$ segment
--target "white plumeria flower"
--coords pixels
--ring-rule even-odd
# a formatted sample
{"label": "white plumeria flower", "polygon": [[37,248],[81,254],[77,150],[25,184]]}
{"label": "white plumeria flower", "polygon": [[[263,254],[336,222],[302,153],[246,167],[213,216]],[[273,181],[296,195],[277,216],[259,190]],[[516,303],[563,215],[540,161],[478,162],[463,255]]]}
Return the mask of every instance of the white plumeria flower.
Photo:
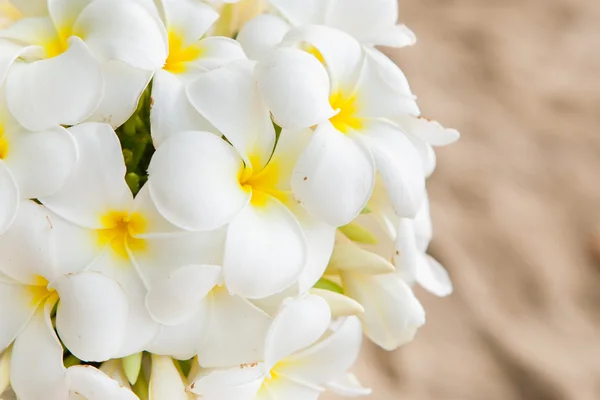
{"label": "white plumeria flower", "polygon": [[[397,67],[384,70],[374,60],[376,53],[364,51],[356,40],[341,31],[321,26],[311,26],[291,31],[283,42],[291,47],[278,48],[257,65],[258,85],[272,112],[275,122],[284,128],[296,128],[317,125],[312,139],[296,165],[292,180],[294,195],[310,213],[332,225],[339,226],[349,223],[358,215],[367,203],[374,187],[376,172],[382,177],[397,213],[406,217],[414,216],[420,207],[425,191],[425,179],[419,152],[399,127],[387,119],[407,114],[418,115],[419,111],[404,75]],[[282,137],[293,134],[284,130]]]}
{"label": "white plumeria flower", "polygon": [[101,273],[73,270],[54,264],[54,225],[43,207],[30,201],[21,203],[19,214],[9,230],[0,237],[0,250],[3,256],[0,266],[0,319],[3,325],[0,334],[0,349],[4,350],[13,342],[10,371],[12,387],[21,399],[55,398],[52,394],[64,392],[66,385],[62,363],[63,349],[57,338],[50,320],[52,311],[60,298],[56,312],[56,328],[62,341],[69,350],[80,359],[90,361],[103,361],[112,357],[120,347],[123,340],[128,316],[128,307],[126,295],[118,284]]}
{"label": "white plumeria flower", "polygon": [[345,295],[351,297],[363,306],[364,312],[357,315],[361,320],[365,334],[375,343],[386,350],[393,350],[413,339],[419,327],[425,323],[425,312],[409,286],[403,280],[400,274],[394,273],[394,266],[382,257],[376,254],[363,249],[348,239],[339,236],[325,277],[334,281],[338,278]]}
{"label": "white plumeria flower", "polygon": [[[145,188],[134,198],[124,179],[126,171],[119,140],[108,124],[86,123],[71,128],[79,146],[81,157],[76,171],[60,190],[52,196],[39,199],[57,216],[55,220],[56,240],[58,258],[62,264],[82,264],[94,271],[100,271],[117,281],[124,289],[129,300],[130,317],[127,322],[127,337],[116,357],[121,357],[142,351],[157,335],[160,326],[148,313],[145,306],[145,297],[149,286],[169,273],[169,268],[195,263],[211,263],[220,261],[222,235],[210,233],[190,234],[179,230],[170,224],[156,211]],[[144,275],[140,276],[137,271],[144,264]],[[214,246],[217,257],[209,250]]]}
{"label": "white plumeria flower", "polygon": [[378,45],[398,48],[415,44],[416,38],[413,32],[403,24],[397,24],[398,16],[398,2],[394,0],[310,0],[300,2],[296,0],[268,0],[284,19],[272,14],[261,15],[248,22],[242,29],[237,37],[250,58],[258,60],[263,57],[279,43],[287,32],[294,27],[300,27],[308,25],[324,25],[344,31],[352,36],[365,46],[371,48]]}
{"label": "white plumeria flower", "polygon": [[155,353],[172,355],[179,359],[188,359],[197,353],[200,364],[204,367],[220,367],[253,362],[262,354],[265,336],[271,321],[270,316],[247,300],[239,296],[231,295],[223,285],[221,268],[213,265],[190,265],[174,271],[160,283],[155,284],[146,297],[148,309],[156,320],[164,324],[164,328],[179,332],[175,341],[153,344],[149,349]]}
{"label": "white plumeria flower", "polygon": [[203,371],[203,376],[191,385],[189,390],[207,400],[218,399],[254,400],[273,399],[316,399],[325,389],[325,385],[340,378],[354,363],[357,359],[362,339],[360,324],[354,316],[337,321],[330,331],[330,313],[327,303],[318,296],[307,295],[284,305],[272,323],[267,336],[263,358],[254,363],[237,366],[231,369]]}
{"label": "white plumeria flower", "polygon": [[[21,124],[31,130],[43,130],[59,124],[74,125],[88,118],[108,118],[113,125],[126,120],[137,104],[137,100],[151,76],[152,71],[163,66],[166,58],[166,35],[164,27],[158,18],[136,0],[85,0],[74,2],[70,0],[49,0],[45,16],[23,18],[0,32],[0,82],[6,80],[6,93],[9,109]],[[119,113],[112,120],[111,112]]]}
{"label": "white plumeria flower", "polygon": [[200,73],[217,67],[233,60],[247,58],[238,42],[227,37],[204,37],[209,29],[220,16],[214,9],[198,0],[160,0],[159,4],[168,35],[169,50],[166,62],[162,69],[156,72],[153,82],[152,91],[153,105],[151,109],[151,120],[153,143],[158,148],[170,135],[188,130],[206,130],[212,128],[191,106],[186,96],[185,86]]}
{"label": "white plumeria flower", "polygon": [[76,143],[69,131],[59,126],[38,132],[32,132],[23,127],[15,120],[7,109],[2,90],[0,92],[0,233],[4,232],[10,225],[17,214],[20,200],[40,197],[52,194],[58,190],[73,171],[77,162],[78,154]]}
{"label": "white plumeria flower", "polygon": [[309,216],[292,198],[290,177],[301,150],[310,138],[310,129],[282,137],[275,148],[276,134],[267,109],[257,91],[253,75],[253,62],[245,61],[233,63],[201,75],[188,88],[188,96],[198,111],[226,137],[230,144],[213,134],[205,132],[184,132],[173,136],[158,149],[150,165],[148,186],[158,210],[172,223],[184,229],[193,230],[215,229],[228,224],[223,267],[225,285],[230,292],[248,298],[263,298],[282,291],[293,284],[301,277],[300,290],[306,290],[316,282],[324,270],[333,246],[335,229]]}

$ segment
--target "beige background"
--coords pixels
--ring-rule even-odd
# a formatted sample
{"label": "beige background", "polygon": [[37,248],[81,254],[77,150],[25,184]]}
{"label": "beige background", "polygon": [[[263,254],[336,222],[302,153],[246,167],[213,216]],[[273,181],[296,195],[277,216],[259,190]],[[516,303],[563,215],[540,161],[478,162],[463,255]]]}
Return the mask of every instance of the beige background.
{"label": "beige background", "polygon": [[394,353],[386,353],[368,345],[356,370],[364,383],[374,388],[373,400],[403,399],[418,400],[526,400],[600,399],[600,0],[401,0],[401,19],[418,34],[418,46],[391,53],[407,74],[425,115],[460,130],[463,136],[458,144],[439,150],[438,169],[429,184],[435,232],[431,253],[447,266],[455,284],[455,294],[442,300],[417,290],[428,314],[428,322],[414,342]]}

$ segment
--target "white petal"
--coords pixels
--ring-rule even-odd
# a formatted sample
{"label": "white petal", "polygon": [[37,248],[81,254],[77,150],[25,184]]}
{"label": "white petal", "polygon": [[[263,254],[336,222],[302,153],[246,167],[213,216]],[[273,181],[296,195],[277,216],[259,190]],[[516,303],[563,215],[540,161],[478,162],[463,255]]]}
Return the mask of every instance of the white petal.
{"label": "white petal", "polygon": [[206,132],[185,132],[173,136],[160,147],[154,155],[149,168],[149,186],[151,195],[158,210],[172,223],[184,229],[193,230],[212,230],[224,225],[233,219],[245,206],[249,200],[249,196],[239,184],[238,175],[243,167],[242,159],[236,154],[234,149],[219,137]]}
{"label": "white petal", "polygon": [[329,100],[330,90],[330,81],[326,70],[315,57],[301,50],[289,48],[278,48],[268,55],[257,64],[256,73],[259,88],[274,117],[275,122],[283,128],[294,129],[307,128],[329,119],[336,113],[331,107]]}
{"label": "white petal", "polygon": [[139,213],[145,220],[145,226],[143,232],[138,233],[134,236],[137,238],[167,238],[180,235],[187,235],[188,231],[183,231],[167,221],[157,209],[150,195],[149,189],[148,185],[144,185],[136,195],[134,201],[131,213]]}
{"label": "white petal", "polygon": [[408,134],[407,136],[419,153],[422,161],[424,173],[427,178],[431,176],[435,170],[437,163],[437,158],[434,150],[432,146],[424,141],[418,137]]}
{"label": "white petal", "polygon": [[127,298],[123,290],[118,283],[97,272],[83,272],[64,276],[51,283],[58,290],[61,301],[57,310],[56,320],[57,330],[66,347],[79,359],[87,361],[104,361],[113,357],[119,349],[122,343],[129,314]]}
{"label": "white petal", "polygon": [[21,198],[37,198],[51,195],[58,191],[73,172],[77,163],[78,153],[76,142],[70,133],[63,128],[58,127],[42,132],[21,132],[10,135],[10,150],[5,160],[19,186]]}
{"label": "white petal", "polygon": [[132,194],[124,179],[126,171],[120,143],[115,133],[109,125],[97,123],[84,123],[69,129],[78,144],[80,158],[74,173],[67,181],[60,191],[51,196],[40,199],[42,203],[62,217],[78,225],[93,228],[103,228],[100,219],[105,213],[116,210],[127,210],[131,206]]}
{"label": "white petal", "polygon": [[397,215],[404,217],[414,217],[423,203],[425,195],[425,178],[420,155],[409,139],[395,126],[387,121],[379,120],[370,120],[364,124],[363,134],[359,136],[372,152],[377,169],[383,180]]}
{"label": "white petal", "polygon": [[103,77],[100,65],[94,56],[83,42],[78,37],[72,37],[69,41],[69,48],[59,56],[49,59],[29,63],[19,62],[14,64],[7,78],[7,100],[11,112],[20,123],[29,130],[43,130],[60,124],[67,125],[76,125],[91,115],[100,103],[103,93]]}
{"label": "white petal", "polygon": [[149,311],[155,320],[166,325],[178,325],[183,323],[188,320],[196,314],[204,297],[208,294],[219,281],[221,276],[221,268],[217,266],[201,266],[191,265],[174,270],[166,279],[161,282],[156,282],[148,292],[146,299],[146,305]]}
{"label": "white petal", "polygon": [[288,358],[282,366],[277,368],[277,372],[298,381],[318,385],[325,384],[338,377],[353,365],[358,357],[362,341],[362,332],[359,320],[355,317],[348,317],[327,337],[313,346]]}
{"label": "white petal", "polygon": [[175,326],[170,326],[162,325],[155,339],[147,347],[147,351],[154,354],[171,356],[177,359],[183,360],[187,360],[195,356],[205,337],[209,327],[208,312],[208,301],[203,301],[200,305],[196,314],[183,324]]}
{"label": "white petal", "polygon": [[344,317],[363,314],[364,308],[359,303],[347,296],[327,290],[314,288],[310,290],[311,294],[321,297],[327,302],[331,311],[332,318]]}
{"label": "white petal", "polygon": [[340,91],[347,93],[353,93],[354,89],[359,78],[364,60],[363,50],[360,44],[356,39],[344,32],[327,26],[315,25],[311,25],[291,30],[284,39],[283,43],[290,45],[299,45],[304,48],[307,44],[313,46],[319,53],[329,73],[331,84],[331,91],[334,93]]}
{"label": "white petal", "polygon": [[347,242],[341,243],[336,243],[328,268],[328,272],[333,273],[339,273],[340,271],[355,272],[368,275],[375,274],[391,273],[395,271],[394,265],[378,254],[364,249],[356,244],[348,240]]}
{"label": "white petal", "polygon": [[273,321],[267,335],[265,353],[265,361],[267,368],[271,368],[280,361],[292,354],[306,348],[316,342],[326,331],[331,320],[331,314],[328,304],[323,298],[313,295],[307,295],[296,300],[285,303]]}
{"label": "white petal", "polygon": [[104,62],[101,67],[104,79],[104,95],[101,102],[95,111],[87,120],[108,123],[115,129],[123,124],[132,116],[136,109],[140,98],[152,77],[152,72],[141,70],[130,66],[120,61],[114,61]]}
{"label": "white petal", "polygon": [[158,333],[159,325],[150,315],[145,305],[145,299],[147,290],[134,266],[130,260],[108,249],[92,266],[93,270],[98,271],[119,284],[128,299],[129,308],[129,313],[126,324],[124,340],[120,349],[113,357],[116,358],[124,357],[144,350],[148,344],[152,342]]}
{"label": "white petal", "polygon": [[266,14],[262,14],[252,19],[243,26],[236,38],[236,39],[242,46],[246,54],[250,59],[259,60],[263,58],[279,44],[290,29],[290,27],[286,21],[274,15]]}
{"label": "white petal", "polygon": [[416,333],[417,329],[425,323],[425,314],[423,308],[406,283],[403,282],[399,275],[391,274],[370,276],[366,275],[342,274],[345,293],[363,305],[365,311],[361,316],[365,333],[372,341],[384,349],[391,351],[412,340]]}
{"label": "white petal", "polygon": [[13,63],[22,53],[22,52],[26,51],[26,47],[9,40],[0,39],[0,83],[3,83],[6,76],[9,70]]}
{"label": "white petal", "polygon": [[426,195],[423,204],[421,207],[414,220],[414,227],[416,243],[417,248],[420,252],[425,253],[432,239],[433,233],[433,229],[431,217],[430,212],[430,205],[428,196]]}
{"label": "white petal", "polygon": [[380,118],[393,118],[407,114],[414,115],[419,115],[420,111],[416,103],[415,97],[412,93],[406,77],[402,71],[395,63],[382,53],[373,49],[365,49],[365,62],[356,90],[356,96],[358,104],[357,114],[362,117]]}
{"label": "white petal", "polygon": [[255,170],[260,170],[269,160],[275,144],[275,131],[271,121],[269,111],[258,93],[253,75],[254,63],[250,61],[243,61],[229,64],[220,68],[200,74],[196,80],[188,86],[187,93],[191,103],[199,112],[221,132]]}
{"label": "white petal", "polygon": [[150,118],[153,143],[155,148],[159,148],[162,144],[166,140],[174,134],[193,130],[210,131],[214,130],[211,124],[194,109],[187,98],[185,87],[185,83],[180,77],[165,70],[158,70],[153,78],[152,95],[153,104],[151,108]]}
{"label": "white petal", "polygon": [[0,354],[0,393],[4,393],[10,385],[10,363],[11,349],[7,349]]}
{"label": "white petal", "polygon": [[305,266],[307,258],[307,246],[304,234],[298,222],[292,213],[279,201],[264,194],[265,204],[248,206],[238,214],[228,227],[223,267],[225,281],[230,292],[249,298],[262,298],[278,293],[289,287],[295,282]]}
{"label": "white petal", "polygon": [[420,118],[407,115],[393,119],[405,132],[418,138],[434,146],[443,146],[451,144],[457,141],[460,137],[460,133],[454,129],[444,128],[441,124],[436,121],[426,119],[422,117]]}
{"label": "white petal", "polygon": [[0,282],[0,319],[2,322],[2,328],[0,331],[0,351],[4,351],[25,327],[39,305],[39,301],[34,294],[32,287],[23,285],[19,283],[8,283]]}
{"label": "white petal", "polygon": [[32,285],[40,285],[40,278],[53,279],[56,273],[53,267],[52,224],[44,208],[32,201],[22,201],[16,218],[10,229],[0,236],[0,254],[2,254],[2,261],[0,265],[0,270],[11,278],[22,283]]}
{"label": "white petal", "polygon": [[63,362],[63,349],[54,331],[50,316],[55,300],[39,307],[34,316],[25,329],[16,340],[13,347],[11,359],[11,385],[19,399],[65,400],[68,396],[67,384]]}
{"label": "white petal", "polygon": [[235,365],[254,363],[263,357],[264,341],[272,318],[243,298],[228,294],[226,290],[222,288],[213,291],[208,297],[209,305],[209,319],[208,334],[201,349],[198,353],[198,359],[201,366],[208,368],[223,368]]}
{"label": "white petal", "polygon": [[437,296],[442,297],[450,295],[453,291],[453,285],[446,269],[438,262],[429,255],[423,255],[419,262],[419,266],[416,273],[416,279],[419,284],[428,291]]}
{"label": "white petal", "polygon": [[225,37],[206,37],[199,42],[198,45],[201,50],[201,55],[196,59],[187,64],[194,70],[199,71],[211,70],[223,66],[230,62],[237,60],[243,60],[247,58],[240,44],[235,40]]}
{"label": "white petal", "polygon": [[397,271],[405,282],[411,285],[415,282],[417,271],[419,267],[418,261],[422,256],[416,246],[414,226],[413,220],[402,218],[397,229],[397,235],[395,243],[395,254],[393,260]]}
{"label": "white petal", "polygon": [[414,45],[417,40],[416,36],[413,31],[403,24],[392,25],[394,26],[382,27],[378,27],[369,31],[360,33],[357,37],[361,43],[379,46],[384,46],[396,48],[400,48]]}
{"label": "white petal", "polygon": [[88,5],[95,0],[47,0],[49,13],[55,26],[59,29],[71,28],[75,22],[78,16]]}
{"label": "white petal", "polygon": [[188,400],[188,396],[186,392],[186,387],[179,372],[175,366],[174,361],[169,357],[153,355],[151,357],[152,363],[151,374],[149,386],[149,400],[159,400],[163,399],[176,400]]}
{"label": "white petal", "polygon": [[77,19],[73,29],[78,36],[83,37],[96,56],[105,61],[114,60],[120,60],[134,67],[145,70],[153,70],[163,67],[167,57],[167,47],[166,32],[162,22],[142,5],[134,1],[110,0],[93,2],[83,10]]}
{"label": "white petal", "polygon": [[297,382],[284,376],[278,376],[274,379],[266,380],[264,385],[256,400],[269,400],[273,399],[298,400],[317,400],[324,390],[322,388]]}
{"label": "white petal", "polygon": [[360,383],[354,374],[348,373],[333,381],[329,382],[326,386],[334,393],[341,396],[348,397],[354,397],[369,396],[373,391],[369,388],[364,388]]}
{"label": "white petal", "polygon": [[112,379],[98,369],[88,365],[79,365],[68,368],[66,374],[69,381],[69,388],[71,392],[84,396],[86,400],[103,400],[107,399],[122,400],[138,400],[138,397],[130,390],[122,386],[116,381]]}
{"label": "white petal", "polygon": [[201,2],[190,0],[161,0],[163,4],[165,15],[165,24],[169,32],[174,32],[182,37],[184,48],[189,46],[201,39],[219,17],[219,13],[207,4]]}
{"label": "white petal", "polygon": [[0,234],[4,232],[9,228],[16,216],[18,211],[20,196],[19,190],[16,182],[12,174],[4,162],[0,159],[0,204],[2,205],[0,208]]}
{"label": "white petal", "polygon": [[10,2],[21,11],[24,15],[29,16],[40,16],[47,15],[48,11],[47,6],[47,0],[11,0]]}
{"label": "white petal", "polygon": [[300,2],[293,0],[270,0],[270,2],[276,9],[278,11],[295,26],[300,26],[314,24],[324,24],[326,11],[329,2],[318,0],[307,0]]}
{"label": "white petal", "polygon": [[311,142],[299,160],[293,177],[292,186],[296,197],[311,214],[335,227],[350,223],[364,209],[373,190],[375,179],[373,160],[370,154],[366,151],[354,140],[335,129],[330,123],[326,122],[318,127]]}
{"label": "white petal", "polygon": [[200,395],[203,400],[220,400],[224,399],[231,400],[247,400],[254,399],[263,382],[265,373],[262,363],[254,363],[250,365],[244,365],[225,370],[216,370],[208,371],[191,385],[188,390],[193,393]]}
{"label": "white petal", "polygon": [[[292,190],[292,185],[291,178],[298,162],[298,160],[310,142],[313,136],[313,131],[309,128],[295,130],[282,130],[274,152],[269,161],[269,167],[278,172],[276,174],[272,174],[274,179],[273,185],[278,191],[289,192]],[[290,201],[286,201],[285,203],[288,207],[292,202],[290,197]]]}
{"label": "white petal", "polygon": [[398,18],[398,2],[394,0],[331,0],[327,16],[327,25],[346,31],[361,40],[370,32],[381,27],[389,27],[395,25]]}

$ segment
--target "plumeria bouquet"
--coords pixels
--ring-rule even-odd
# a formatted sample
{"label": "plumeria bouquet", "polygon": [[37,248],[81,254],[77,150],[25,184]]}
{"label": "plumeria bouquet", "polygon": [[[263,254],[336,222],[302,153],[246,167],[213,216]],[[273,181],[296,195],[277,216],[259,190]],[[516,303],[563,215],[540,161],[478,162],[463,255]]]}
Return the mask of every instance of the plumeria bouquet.
{"label": "plumeria bouquet", "polygon": [[411,288],[417,284],[442,297],[453,289],[445,269],[425,253],[432,234],[424,180],[435,170],[434,147],[457,141],[458,133],[422,117],[403,72],[374,46],[402,47],[415,43],[415,35],[398,21],[397,0],[230,0],[225,2],[189,0],[1,0],[0,43],[0,398],[7,400],[128,399],[292,400],[315,399],[326,389],[350,397],[370,394],[349,371],[357,358],[363,335],[389,351],[411,340],[426,317]]}

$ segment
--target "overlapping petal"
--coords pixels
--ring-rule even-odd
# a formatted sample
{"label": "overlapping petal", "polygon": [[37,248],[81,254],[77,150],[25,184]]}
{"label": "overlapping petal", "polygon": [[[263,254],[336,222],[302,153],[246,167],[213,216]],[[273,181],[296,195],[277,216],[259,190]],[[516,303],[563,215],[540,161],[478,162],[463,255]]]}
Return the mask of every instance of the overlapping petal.
{"label": "overlapping petal", "polygon": [[268,14],[263,14],[254,18],[245,24],[240,31],[236,39],[240,43],[248,57],[253,60],[260,60],[266,56],[282,41],[284,37],[291,28],[289,24],[281,18]]}
{"label": "overlapping petal", "polygon": [[3,206],[0,209],[0,234],[6,231],[12,223],[17,214],[20,196],[17,184],[12,174],[4,162],[0,161],[0,202]]}
{"label": "overlapping petal", "polygon": [[103,400],[107,399],[122,400],[138,400],[138,397],[130,390],[122,386],[117,382],[99,370],[89,365],[82,365],[78,366],[73,366],[67,369],[66,374],[69,384],[70,391],[84,397],[87,400]]}

